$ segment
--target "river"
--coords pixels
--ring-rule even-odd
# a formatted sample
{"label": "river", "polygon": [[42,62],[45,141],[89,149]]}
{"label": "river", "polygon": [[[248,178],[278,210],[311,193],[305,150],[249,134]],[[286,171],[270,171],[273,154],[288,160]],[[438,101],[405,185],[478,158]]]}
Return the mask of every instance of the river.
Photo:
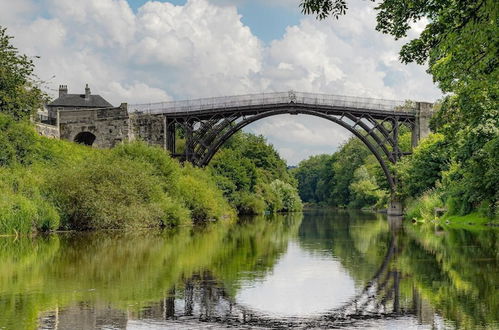
{"label": "river", "polygon": [[168,231],[61,233],[31,238],[0,237],[0,329],[134,329],[251,328],[448,329],[499,329],[498,229],[489,228],[454,229],[428,225],[416,225],[374,213],[322,210],[294,214],[242,219],[236,224],[211,224],[205,227],[183,228]]}

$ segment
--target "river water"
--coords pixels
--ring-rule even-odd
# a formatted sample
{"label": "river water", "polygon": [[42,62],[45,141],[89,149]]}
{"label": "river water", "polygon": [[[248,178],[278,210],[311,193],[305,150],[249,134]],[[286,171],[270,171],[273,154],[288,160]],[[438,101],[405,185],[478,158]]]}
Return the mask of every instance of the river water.
{"label": "river water", "polygon": [[236,224],[214,224],[201,228],[179,228],[172,231],[65,233],[33,238],[0,237],[0,329],[140,329],[309,328],[384,329],[499,329],[498,229],[489,228],[455,229],[407,223],[378,214],[341,211],[308,211],[304,213],[242,219]]}

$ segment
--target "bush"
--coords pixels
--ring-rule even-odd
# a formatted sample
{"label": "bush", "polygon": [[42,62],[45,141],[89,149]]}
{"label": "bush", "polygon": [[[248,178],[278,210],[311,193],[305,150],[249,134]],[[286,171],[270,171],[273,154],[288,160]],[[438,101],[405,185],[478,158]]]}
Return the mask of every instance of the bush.
{"label": "bush", "polygon": [[180,174],[180,165],[178,161],[172,158],[160,147],[150,146],[143,142],[134,142],[132,143],[128,143],[122,144],[112,149],[113,153],[121,158],[138,161],[152,165],[152,174],[161,178],[162,179],[161,184],[167,187],[174,186]]}
{"label": "bush", "polygon": [[[224,195],[237,210],[239,214],[261,214],[266,211],[273,212],[283,211],[294,210],[297,204],[301,205],[296,187],[297,181],[289,174],[285,162],[280,157],[274,147],[268,144],[263,137],[239,132],[233,136],[215,156],[211,162],[209,168],[216,180],[218,187],[223,191]],[[271,187],[273,180],[278,180],[289,188],[289,193]],[[283,198],[287,200],[288,205],[284,206]],[[298,202],[294,200],[298,197]],[[300,205],[297,209],[301,209]]]}
{"label": "bush", "polygon": [[41,186],[43,182],[41,179],[42,170],[34,167],[29,170],[26,168],[17,166],[12,168],[4,168],[0,167],[0,233],[19,233],[26,234],[36,230],[41,231],[47,231],[57,229],[59,225],[60,217],[55,207],[48,201],[44,197],[41,191]]}
{"label": "bush", "polygon": [[288,183],[286,183],[280,180],[274,180],[270,185],[271,189],[278,198],[276,205],[271,206],[270,209],[278,211],[293,212],[302,210],[303,206],[300,198],[295,188]]}
{"label": "bush", "polygon": [[409,202],[406,213],[406,218],[411,219],[429,220],[435,218],[435,208],[443,208],[444,204],[441,197],[441,193],[434,189],[425,192],[419,197]]}
{"label": "bush", "polygon": [[436,183],[442,179],[442,172],[448,169],[450,161],[450,156],[448,150],[448,144],[442,134],[430,134],[426,139],[422,140],[420,144],[414,150],[411,156],[403,158],[397,165],[397,173],[400,179],[402,185],[400,191],[404,197],[412,197],[420,195],[427,190],[435,187]]}
{"label": "bush", "polygon": [[179,178],[176,190],[176,194],[185,204],[191,211],[191,216],[194,222],[199,222],[217,220],[221,220],[225,215],[229,217],[233,215],[232,209],[225,199],[213,180],[205,169],[195,168],[189,164],[185,164],[181,172],[182,174]]}
{"label": "bush", "polygon": [[261,195],[242,191],[234,194],[234,199],[235,199],[233,203],[237,210],[239,215],[260,215],[264,213],[267,209],[267,205],[264,199]]}
{"label": "bush", "polygon": [[98,229],[152,227],[183,223],[188,222],[188,212],[185,208],[174,206],[176,202],[162,190],[162,184],[155,179],[153,166],[147,163],[124,158],[106,150],[94,153],[92,157],[81,163],[67,167],[58,168],[49,179],[48,189],[50,196],[61,212],[64,227],[77,230]]}
{"label": "bush", "polygon": [[38,138],[34,129],[28,123],[22,122],[17,122],[10,116],[0,113],[0,166],[8,166],[19,163],[24,164],[30,163],[30,157]]}

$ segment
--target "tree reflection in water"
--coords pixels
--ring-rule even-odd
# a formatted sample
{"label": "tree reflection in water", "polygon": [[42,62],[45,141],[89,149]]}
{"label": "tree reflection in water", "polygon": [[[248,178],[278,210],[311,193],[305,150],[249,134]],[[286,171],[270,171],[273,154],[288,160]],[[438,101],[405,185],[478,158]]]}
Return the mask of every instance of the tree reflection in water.
{"label": "tree reflection in water", "polygon": [[[438,327],[442,325],[461,328],[492,327],[498,326],[497,265],[497,231],[469,231],[416,226],[389,220],[380,215],[349,212],[320,211],[306,213],[304,218],[299,214],[269,218],[259,217],[236,224],[217,224],[203,228],[182,228],[168,232],[64,234],[45,237],[16,239],[8,237],[0,238],[0,328],[104,328],[146,327],[151,324],[188,328],[209,325],[219,328],[241,325],[263,327],[302,327],[381,326],[385,324],[399,327],[422,324]],[[291,243],[313,256],[337,260],[358,288],[347,303],[313,317],[283,317],[260,311],[238,301],[237,296],[246,289],[245,283],[265,282],[278,266]],[[331,285],[335,286],[335,279],[331,277]]]}

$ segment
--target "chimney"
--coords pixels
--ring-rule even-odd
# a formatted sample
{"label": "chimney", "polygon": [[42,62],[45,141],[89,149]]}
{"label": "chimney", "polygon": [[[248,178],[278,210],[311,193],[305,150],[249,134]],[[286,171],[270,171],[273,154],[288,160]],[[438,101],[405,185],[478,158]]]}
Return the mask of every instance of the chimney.
{"label": "chimney", "polygon": [[59,98],[61,98],[67,95],[68,91],[67,85],[59,85]]}
{"label": "chimney", "polygon": [[85,91],[85,99],[86,101],[90,100],[90,93],[91,95],[90,89],[88,85],[89,84],[86,84]]}

